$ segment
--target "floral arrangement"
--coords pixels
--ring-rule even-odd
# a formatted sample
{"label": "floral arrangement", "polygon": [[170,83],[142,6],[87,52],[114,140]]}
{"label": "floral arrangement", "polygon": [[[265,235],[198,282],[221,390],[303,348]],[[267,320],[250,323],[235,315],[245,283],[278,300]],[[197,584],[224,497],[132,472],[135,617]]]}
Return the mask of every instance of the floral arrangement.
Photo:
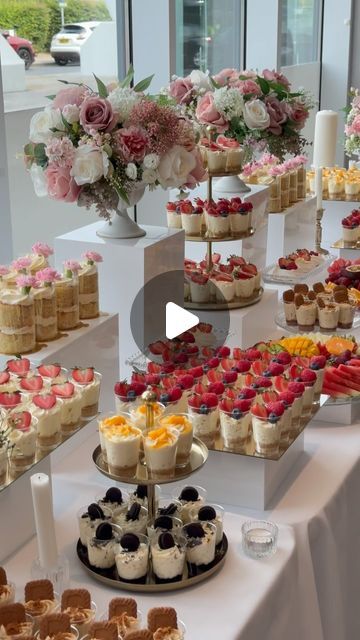
{"label": "floral arrangement", "polygon": [[313,104],[311,96],[304,91],[292,92],[289,80],[283,74],[266,69],[260,74],[252,70],[240,71],[233,69],[224,69],[212,77],[207,73],[196,70],[186,77],[174,77],[167,90],[168,95],[203,129],[212,124],[216,132],[236,141],[245,147],[249,152],[266,149],[278,156],[282,160],[287,153],[298,155],[307,143],[300,133],[308,117]]}
{"label": "floral arrangement", "polygon": [[289,171],[294,171],[301,167],[304,167],[308,161],[307,155],[300,155],[290,158],[284,162],[280,162],[280,158],[270,153],[264,153],[259,159],[248,163],[242,168],[242,175],[247,178],[255,174],[258,175],[270,175],[274,176],[282,174]]}
{"label": "floral arrangement", "polygon": [[360,99],[359,90],[352,87],[350,90],[350,94],[352,98],[349,109],[347,110],[347,115],[345,127],[345,148],[346,154],[350,157],[353,155],[358,155],[360,152]]}
{"label": "floral arrangement", "polygon": [[33,180],[36,194],[67,202],[75,202],[79,205],[89,207],[94,204],[99,215],[108,219],[121,197],[128,205],[130,192],[142,188],[153,189],[159,185],[165,189],[170,188],[194,187],[199,181],[205,179],[206,175],[196,144],[193,125],[165,95],[151,96],[144,93],[152,81],[152,76],[131,87],[133,72],[131,67],[124,81],[107,86],[96,76],[97,92],[84,85],[64,82],[67,86],[51,97],[51,104],[33,116],[30,125],[30,142],[24,146],[25,162]]}

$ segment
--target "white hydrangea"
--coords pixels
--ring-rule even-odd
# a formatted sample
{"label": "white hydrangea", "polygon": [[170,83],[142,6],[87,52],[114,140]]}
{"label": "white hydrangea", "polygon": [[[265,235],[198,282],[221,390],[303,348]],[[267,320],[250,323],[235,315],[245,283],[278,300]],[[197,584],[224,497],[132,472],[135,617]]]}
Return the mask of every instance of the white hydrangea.
{"label": "white hydrangea", "polygon": [[153,153],[149,154],[148,154],[144,157],[143,164],[144,168],[147,169],[152,169],[154,170],[158,168],[160,160],[160,158],[157,154]]}
{"label": "white hydrangea", "polygon": [[118,113],[120,122],[126,121],[129,117],[134,105],[138,103],[141,98],[139,94],[130,88],[116,87],[108,96],[108,100],[111,104],[114,111]]}
{"label": "white hydrangea", "polygon": [[125,172],[127,177],[131,180],[136,180],[137,178],[137,168],[135,164],[133,163],[129,163],[126,168]]}
{"label": "white hydrangea", "polygon": [[158,178],[158,174],[156,170],[148,168],[148,169],[145,168],[142,174],[142,179],[146,184],[151,185],[155,183]]}
{"label": "white hydrangea", "polygon": [[222,87],[214,91],[214,102],[217,110],[226,117],[227,121],[234,117],[241,117],[243,113],[244,103],[243,97],[239,90],[235,88]]}

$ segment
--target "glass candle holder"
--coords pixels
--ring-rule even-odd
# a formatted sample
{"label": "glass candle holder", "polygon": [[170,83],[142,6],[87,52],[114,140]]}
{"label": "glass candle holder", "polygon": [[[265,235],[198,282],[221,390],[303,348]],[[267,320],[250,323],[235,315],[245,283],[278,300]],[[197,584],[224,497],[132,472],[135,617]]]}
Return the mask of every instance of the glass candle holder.
{"label": "glass candle holder", "polygon": [[276,524],[266,521],[247,521],[242,526],[242,546],[245,554],[252,558],[265,558],[274,555],[277,549],[278,529]]}

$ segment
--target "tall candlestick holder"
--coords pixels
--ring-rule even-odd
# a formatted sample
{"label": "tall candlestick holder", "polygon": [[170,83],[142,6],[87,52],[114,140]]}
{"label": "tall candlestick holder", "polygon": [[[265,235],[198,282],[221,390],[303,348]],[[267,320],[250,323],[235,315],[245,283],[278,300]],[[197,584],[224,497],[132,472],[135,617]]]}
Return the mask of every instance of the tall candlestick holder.
{"label": "tall candlestick holder", "polygon": [[315,248],[316,252],[321,254],[324,255],[328,255],[329,251],[321,247],[322,239],[322,220],[324,212],[324,208],[320,207],[322,208],[317,209],[316,214],[316,227]]}

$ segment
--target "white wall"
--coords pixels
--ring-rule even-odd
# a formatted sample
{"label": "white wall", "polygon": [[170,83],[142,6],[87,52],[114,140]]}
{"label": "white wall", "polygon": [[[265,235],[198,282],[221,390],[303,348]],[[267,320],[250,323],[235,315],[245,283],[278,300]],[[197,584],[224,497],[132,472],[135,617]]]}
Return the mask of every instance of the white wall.
{"label": "white wall", "polygon": [[0,209],[1,213],[0,222],[0,227],[1,231],[0,236],[0,263],[8,263],[12,258],[12,230],[8,175],[6,141],[5,119],[4,115],[3,98],[1,79],[1,67],[0,69]]}
{"label": "white wall", "polygon": [[251,0],[247,2],[246,19],[246,68],[251,69],[257,69],[261,72],[264,68],[277,69],[279,66],[278,44],[279,22],[279,0]]}
{"label": "white wall", "polygon": [[25,90],[25,68],[23,60],[20,58],[10,45],[5,38],[0,35],[0,55],[2,74],[3,92],[8,92],[21,91]]}
{"label": "white wall", "polygon": [[117,78],[118,74],[117,53],[117,37],[116,22],[104,22],[99,24],[88,39],[84,43],[81,48],[81,74],[87,76],[94,74],[102,78]]}
{"label": "white wall", "polygon": [[[311,92],[317,102],[319,96],[320,78],[320,63],[317,62],[287,67],[282,67],[282,71],[290,81],[295,92],[298,88],[302,87]],[[302,131],[302,135],[312,144],[314,137],[315,118],[318,107],[315,107],[311,112],[305,127]],[[309,157],[310,161],[312,157],[312,149],[308,146],[305,151]]]}

